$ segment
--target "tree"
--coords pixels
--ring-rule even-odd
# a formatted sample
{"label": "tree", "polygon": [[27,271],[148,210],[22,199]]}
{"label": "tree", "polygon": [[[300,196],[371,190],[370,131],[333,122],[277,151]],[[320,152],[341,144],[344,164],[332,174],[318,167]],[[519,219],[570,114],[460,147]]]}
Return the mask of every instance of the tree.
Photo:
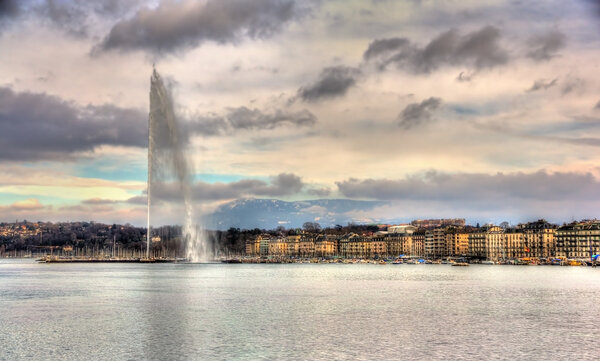
{"label": "tree", "polygon": [[319,223],[315,222],[305,222],[302,228],[307,232],[319,232],[321,229],[321,227]]}

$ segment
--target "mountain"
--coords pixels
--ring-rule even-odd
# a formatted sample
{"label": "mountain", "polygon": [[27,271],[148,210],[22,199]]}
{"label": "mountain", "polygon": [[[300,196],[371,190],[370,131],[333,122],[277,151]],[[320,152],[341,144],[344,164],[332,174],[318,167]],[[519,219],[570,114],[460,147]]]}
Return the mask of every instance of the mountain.
{"label": "mountain", "polygon": [[213,229],[227,229],[231,227],[251,229],[252,228],[271,229],[281,226],[288,228],[301,227],[303,223],[309,221],[319,223],[322,227],[333,226],[337,224],[344,225],[350,222],[362,223],[374,221],[355,217],[356,212],[369,211],[375,207],[386,204],[386,202],[376,201],[361,201],[342,199],[324,199],[288,202],[275,199],[260,199],[248,198],[233,201],[220,206],[217,210],[207,217],[206,222],[207,227]]}

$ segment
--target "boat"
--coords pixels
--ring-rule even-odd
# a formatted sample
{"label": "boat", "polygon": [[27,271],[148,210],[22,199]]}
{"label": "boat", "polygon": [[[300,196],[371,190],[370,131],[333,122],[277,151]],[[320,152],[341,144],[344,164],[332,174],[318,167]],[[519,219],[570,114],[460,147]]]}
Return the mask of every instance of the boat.
{"label": "boat", "polygon": [[453,263],[452,266],[469,266],[469,263],[463,262],[455,262],[457,263]]}
{"label": "boat", "polygon": [[488,265],[493,265],[496,263],[493,261],[489,260],[485,260],[481,262],[481,264]]}

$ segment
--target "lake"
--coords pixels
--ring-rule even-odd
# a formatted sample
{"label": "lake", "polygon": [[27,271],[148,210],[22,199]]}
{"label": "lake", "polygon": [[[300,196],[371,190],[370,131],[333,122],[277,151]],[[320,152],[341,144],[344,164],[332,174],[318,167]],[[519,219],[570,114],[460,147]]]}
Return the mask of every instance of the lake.
{"label": "lake", "polygon": [[75,360],[287,360],[460,359],[591,359],[600,357],[600,268],[541,266],[487,266],[453,267],[445,265],[303,264],[36,264],[33,260],[0,260],[0,360],[42,359]]}

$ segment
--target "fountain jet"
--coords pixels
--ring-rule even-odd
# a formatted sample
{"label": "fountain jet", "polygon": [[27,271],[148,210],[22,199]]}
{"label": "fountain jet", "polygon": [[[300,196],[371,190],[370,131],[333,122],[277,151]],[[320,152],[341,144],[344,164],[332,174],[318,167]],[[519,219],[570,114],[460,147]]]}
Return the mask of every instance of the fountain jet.
{"label": "fountain jet", "polygon": [[180,191],[184,209],[184,219],[182,233],[185,242],[187,259],[192,262],[205,262],[213,259],[213,253],[203,229],[195,223],[192,188],[194,174],[187,154],[184,150],[185,141],[175,115],[173,101],[171,93],[156,70],[154,68],[151,78],[149,123],[148,158],[148,186],[147,190],[148,202],[148,218],[147,251],[146,255],[149,259],[149,248],[151,240],[150,232],[151,222],[151,203],[153,191],[160,181],[173,182],[177,184]]}

